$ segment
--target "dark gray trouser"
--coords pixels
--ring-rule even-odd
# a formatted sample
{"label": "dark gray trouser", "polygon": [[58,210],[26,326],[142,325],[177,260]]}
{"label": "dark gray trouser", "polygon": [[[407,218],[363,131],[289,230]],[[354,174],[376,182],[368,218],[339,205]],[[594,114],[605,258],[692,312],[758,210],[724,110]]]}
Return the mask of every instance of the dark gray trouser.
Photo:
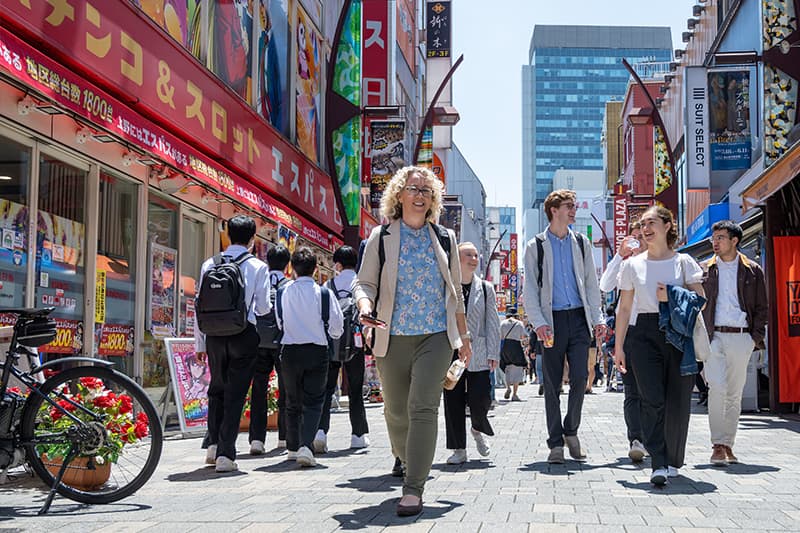
{"label": "dark gray trouser", "polygon": [[[545,405],[548,434],[547,444],[549,448],[564,447],[564,436],[573,436],[577,434],[581,419],[581,414],[588,374],[587,355],[591,340],[583,308],[562,311],[553,311],[554,344],[552,348],[544,348],[542,356],[542,368],[544,376]],[[562,424],[560,405],[559,391],[562,381],[565,357],[569,365],[569,390],[567,412]]]}
{"label": "dark gray trouser", "polygon": [[311,448],[320,421],[324,399],[328,368],[329,357],[325,346],[310,344],[290,345],[283,345],[280,359],[286,387],[287,433],[286,438],[288,451],[295,451],[304,446]]}
{"label": "dark gray trouser", "polygon": [[641,423],[645,446],[651,456],[651,462],[653,470],[665,468],[669,465],[679,468],[684,464],[686,443],[690,418],[691,396],[695,379],[694,375],[680,376],[680,365],[683,354],[667,342],[664,334],[658,327],[658,314],[639,314],[636,326],[629,326],[625,346],[626,350],[630,346],[630,354],[626,352],[626,358],[632,358],[635,369],[634,375],[641,397]]}
{"label": "dark gray trouser", "polygon": [[349,416],[351,427],[351,434],[360,437],[369,432],[363,395],[363,389],[365,370],[365,355],[363,351],[355,356],[349,361],[343,362],[330,361],[322,415],[320,420],[319,429],[328,434],[330,427],[330,412],[332,401],[332,397],[335,392],[340,371],[344,366],[344,378],[347,382],[348,388]]}
{"label": "dark gray trouser", "polygon": [[[452,450],[465,449],[467,443],[465,408],[469,406],[471,428],[475,430],[490,436],[495,435],[488,419],[488,413],[491,403],[489,370],[471,372],[467,370],[463,374],[453,390],[444,390],[444,401],[446,438],[447,448]],[[453,360],[458,358],[458,352],[454,351]]]}
{"label": "dark gray trouser", "polygon": [[626,366],[627,372],[622,374],[622,378],[624,386],[624,399],[623,410],[629,444],[632,444],[634,440],[638,440],[643,443],[644,441],[642,433],[641,420],[641,401],[634,373],[632,353],[633,349],[628,342],[628,337],[626,337],[624,349],[626,354]]}
{"label": "dark gray trouser", "polygon": [[444,378],[451,361],[452,349],[445,331],[433,334],[408,336],[394,335],[390,337],[386,357],[375,357],[383,388],[384,413],[393,454],[405,463],[406,471],[403,488],[403,495],[413,495],[421,497],[432,465],[437,440],[438,410],[443,388]]}
{"label": "dark gray trouser", "polygon": [[257,441],[265,442],[267,429],[267,394],[270,374],[274,368],[278,378],[278,440],[286,440],[286,423],[285,386],[279,360],[280,351],[276,349],[259,348],[253,374],[251,401],[251,410],[249,434],[249,442]]}

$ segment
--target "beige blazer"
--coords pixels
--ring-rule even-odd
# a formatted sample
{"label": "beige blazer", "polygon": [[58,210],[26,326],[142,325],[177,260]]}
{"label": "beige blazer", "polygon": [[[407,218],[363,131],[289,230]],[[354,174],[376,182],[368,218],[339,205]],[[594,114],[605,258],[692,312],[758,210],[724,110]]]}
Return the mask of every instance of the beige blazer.
{"label": "beige blazer", "polygon": [[[385,263],[382,270],[380,282],[381,293],[378,302],[377,317],[388,324],[386,329],[375,328],[374,356],[382,357],[386,355],[388,348],[397,281],[400,244],[400,220],[395,220],[390,224],[384,237]],[[462,343],[455,319],[456,313],[464,313],[463,295],[460,286],[461,272],[456,239],[452,230],[447,230],[450,237],[452,258],[448,269],[448,258],[441,246],[433,229],[427,225],[430,237],[433,242],[439,268],[445,283],[445,295],[448,338],[453,349],[460,349]],[[379,245],[381,226],[377,226],[371,233],[367,241],[360,269],[356,278],[353,292],[356,301],[366,298],[374,305],[378,289],[379,261]]]}

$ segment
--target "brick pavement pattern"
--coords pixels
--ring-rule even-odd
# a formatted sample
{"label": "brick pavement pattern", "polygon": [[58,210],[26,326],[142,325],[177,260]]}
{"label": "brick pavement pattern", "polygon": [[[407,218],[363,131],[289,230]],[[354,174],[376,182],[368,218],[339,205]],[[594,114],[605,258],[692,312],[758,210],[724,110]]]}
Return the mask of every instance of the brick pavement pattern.
{"label": "brick pavement pattern", "polygon": [[[456,467],[444,464],[450,452],[444,448],[444,421],[441,409],[439,440],[432,473],[426,487],[424,512],[416,517],[398,518],[393,511],[400,494],[400,481],[388,475],[393,463],[380,405],[367,405],[372,445],[364,450],[348,450],[350,435],[346,411],[333,414],[328,453],[319,457],[319,467],[305,470],[275,450],[259,457],[247,455],[246,434],[239,434],[239,473],[217,475],[212,467],[205,467],[199,438],[167,440],[159,467],[148,484],[128,499],[106,506],[86,506],[57,496],[49,516],[35,516],[46,494],[40,482],[22,475],[0,489],[0,531],[95,532],[125,533],[142,531],[195,532],[282,532],[323,533],[339,530],[425,532],[608,532],[647,533],[800,531],[800,421],[759,414],[743,414],[735,450],[742,463],[725,468],[711,467],[708,421],[703,407],[695,410],[691,418],[686,467],[663,490],[650,486],[648,461],[637,467],[628,461],[622,407],[622,393],[596,393],[586,398],[580,436],[589,458],[585,463],[547,464],[546,434],[543,398],[536,395],[536,386],[520,387],[521,402],[502,402],[492,413],[496,437],[490,440],[492,451],[487,460],[479,457],[469,436],[469,462]],[[268,432],[267,450],[276,445],[276,432]]]}

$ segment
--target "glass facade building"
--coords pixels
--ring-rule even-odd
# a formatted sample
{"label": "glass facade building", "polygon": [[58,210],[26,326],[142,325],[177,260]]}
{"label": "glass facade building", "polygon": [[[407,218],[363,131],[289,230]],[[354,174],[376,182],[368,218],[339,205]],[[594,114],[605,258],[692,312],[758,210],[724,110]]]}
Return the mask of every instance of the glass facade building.
{"label": "glass facade building", "polygon": [[538,208],[552,189],[553,173],[560,168],[598,170],[603,168],[601,137],[605,102],[623,98],[630,75],[620,61],[623,57],[633,64],[663,64],[671,59],[671,36],[668,28],[564,26],[535,26],[529,53],[529,64],[523,66],[522,78],[523,138],[523,208],[525,212],[525,240],[541,229],[533,208]]}

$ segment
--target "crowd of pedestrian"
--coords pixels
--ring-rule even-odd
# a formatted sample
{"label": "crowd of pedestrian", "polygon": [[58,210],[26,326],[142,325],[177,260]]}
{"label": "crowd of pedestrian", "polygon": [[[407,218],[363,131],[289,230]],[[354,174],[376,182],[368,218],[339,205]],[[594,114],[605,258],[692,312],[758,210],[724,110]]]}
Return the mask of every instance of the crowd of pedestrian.
{"label": "crowd of pedestrian", "polygon": [[[763,344],[767,314],[763,270],[738,250],[742,229],[730,220],[714,224],[712,240],[715,255],[701,266],[692,257],[674,251],[678,235],[672,212],[654,205],[630,225],[630,232],[598,281],[590,239],[573,229],[577,205],[574,191],[554,190],[543,203],[549,226],[527,243],[524,255],[524,317],[510,307],[500,322],[494,286],[476,275],[481,260],[475,244],[457,241],[453,232],[437,224],[442,207],[443,183],[428,169],[408,166],[398,171],[386,186],[380,208],[385,223],[374,229],[358,250],[344,245],[334,252],[336,276],[323,285],[317,284],[317,256],[303,245],[291,252],[279,244],[268,251],[266,264],[250,254],[256,229],[253,219],[239,214],[226,223],[231,246],[203,263],[196,305],[199,329],[196,335],[197,360],[210,364],[208,432],[204,441],[207,462],[219,472],[235,472],[238,423],[248,390],[252,386],[250,454],[265,454],[267,380],[276,370],[280,389],[278,446],[287,448],[287,459],[309,468],[327,451],[332,399],[340,381],[348,389],[352,449],[370,446],[363,394],[367,355],[374,358],[380,378],[385,419],[395,464],[393,474],[403,477],[402,496],[395,509],[400,516],[418,515],[435,452],[440,401],[444,406],[448,465],[467,462],[467,422],[479,456],[488,457],[494,431],[489,419],[496,383],[505,385],[504,399],[519,402],[518,387],[530,380],[544,397],[549,464],[565,462],[564,447],[574,461],[589,458],[579,438],[584,397],[605,379],[608,391],[622,384],[630,460],[640,462],[650,455],[653,485],[664,485],[684,464],[691,399],[699,371],[694,348],[699,341],[711,345],[705,364],[713,464],[719,466],[738,461],[733,451],[745,373],[751,350]],[[566,414],[562,414],[561,395],[567,383]],[[694,329],[704,323],[700,339]]]}

